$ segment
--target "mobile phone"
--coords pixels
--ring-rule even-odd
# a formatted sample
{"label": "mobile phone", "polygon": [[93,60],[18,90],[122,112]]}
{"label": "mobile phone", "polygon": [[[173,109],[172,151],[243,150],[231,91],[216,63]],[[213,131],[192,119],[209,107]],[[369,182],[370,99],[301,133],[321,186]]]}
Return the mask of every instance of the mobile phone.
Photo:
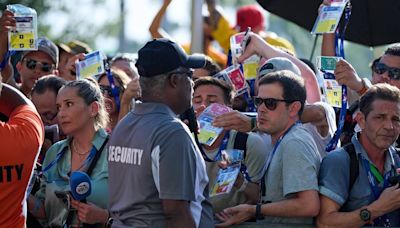
{"label": "mobile phone", "polygon": [[180,118],[182,121],[187,120],[188,120],[188,126],[191,132],[197,132],[198,127],[197,122],[196,116],[194,110],[192,106],[191,108],[187,109],[184,113],[180,114]]}

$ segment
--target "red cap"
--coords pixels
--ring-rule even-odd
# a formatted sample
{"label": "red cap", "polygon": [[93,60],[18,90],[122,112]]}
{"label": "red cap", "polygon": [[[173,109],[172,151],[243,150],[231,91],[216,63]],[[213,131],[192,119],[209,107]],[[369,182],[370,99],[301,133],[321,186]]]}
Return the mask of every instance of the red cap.
{"label": "red cap", "polygon": [[248,6],[243,6],[238,9],[236,14],[237,22],[237,27],[239,28],[240,32],[246,31],[247,27],[255,28],[256,27],[260,26],[264,26],[264,17],[262,12],[258,6],[256,5],[246,5]]}

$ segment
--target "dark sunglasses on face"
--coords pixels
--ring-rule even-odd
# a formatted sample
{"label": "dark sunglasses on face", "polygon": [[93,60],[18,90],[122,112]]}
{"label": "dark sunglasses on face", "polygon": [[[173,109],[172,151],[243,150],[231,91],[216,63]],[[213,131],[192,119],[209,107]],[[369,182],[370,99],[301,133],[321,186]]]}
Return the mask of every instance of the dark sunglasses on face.
{"label": "dark sunglasses on face", "polygon": [[188,70],[190,71],[176,71],[169,73],[169,75],[176,74],[183,74],[187,76],[188,78],[192,79],[193,75],[193,70]]}
{"label": "dark sunglasses on face", "polygon": [[[103,95],[107,95],[109,97],[114,97],[113,95],[111,86],[100,85],[100,89]],[[115,87],[116,93],[119,95],[121,91],[121,88],[116,86]]]}
{"label": "dark sunglasses on face", "polygon": [[390,67],[383,63],[377,62],[379,63],[374,64],[374,65],[372,68],[374,72],[378,74],[382,74],[388,71],[388,75],[390,79],[395,80],[400,80],[400,68],[398,68]]}
{"label": "dark sunglasses on face", "polygon": [[272,111],[276,109],[277,107],[278,102],[292,103],[292,102],[296,101],[294,100],[276,99],[274,98],[265,98],[255,97],[254,100],[254,102],[258,109],[264,102],[264,104],[266,107],[268,109]]}
{"label": "dark sunglasses on face", "polygon": [[53,70],[54,64],[52,64],[41,62],[31,59],[27,59],[29,58],[25,59],[24,59],[26,66],[28,69],[32,70],[36,69],[37,65],[39,65],[41,66],[40,70],[43,72],[49,73],[50,72]]}

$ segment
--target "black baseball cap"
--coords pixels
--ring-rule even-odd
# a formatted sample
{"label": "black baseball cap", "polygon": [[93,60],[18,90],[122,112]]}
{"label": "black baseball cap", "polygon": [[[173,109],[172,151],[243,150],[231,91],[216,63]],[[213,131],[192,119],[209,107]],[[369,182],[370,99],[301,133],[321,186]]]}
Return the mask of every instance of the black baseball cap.
{"label": "black baseball cap", "polygon": [[166,73],[171,71],[180,67],[193,68],[201,68],[205,66],[206,60],[204,55],[198,54],[191,55],[187,55],[183,49],[180,45],[168,39],[162,38],[159,39],[155,39],[146,43],[145,46],[140,49],[138,53],[138,59],[135,65],[137,66],[138,72],[141,77],[151,77]]}

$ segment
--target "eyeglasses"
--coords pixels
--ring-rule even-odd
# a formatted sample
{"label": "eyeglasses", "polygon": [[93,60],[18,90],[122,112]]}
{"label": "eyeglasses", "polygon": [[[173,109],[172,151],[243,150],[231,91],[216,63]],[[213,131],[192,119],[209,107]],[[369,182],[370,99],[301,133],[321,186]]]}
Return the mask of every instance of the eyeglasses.
{"label": "eyeglasses", "polygon": [[269,98],[265,98],[255,97],[254,100],[254,102],[258,109],[264,102],[264,104],[266,107],[268,109],[272,111],[276,109],[277,107],[278,102],[282,102],[289,103],[295,102],[297,100],[289,100],[281,99]]}
{"label": "eyeglasses", "polygon": [[176,74],[185,74],[188,78],[192,79],[193,75],[193,70],[188,70],[190,71],[178,71],[170,72],[169,75]]}
{"label": "eyeglasses", "polygon": [[396,80],[400,80],[400,68],[388,67],[386,64],[378,62],[379,63],[374,64],[372,68],[374,72],[378,74],[382,74],[388,71],[388,75],[390,79]]}
{"label": "eyeglasses", "polygon": [[26,58],[26,59],[22,60],[25,61],[25,64],[28,69],[32,70],[36,69],[37,65],[41,65],[40,71],[44,72],[48,73],[52,71],[54,67],[54,64],[44,63],[46,62],[41,62],[31,59]]}
{"label": "eyeglasses", "polygon": [[[111,86],[100,85],[100,89],[103,95],[107,95],[109,97],[114,97],[113,95]],[[118,97],[121,92],[122,91],[120,87],[115,86],[115,88],[114,86],[117,96],[118,94]]]}

